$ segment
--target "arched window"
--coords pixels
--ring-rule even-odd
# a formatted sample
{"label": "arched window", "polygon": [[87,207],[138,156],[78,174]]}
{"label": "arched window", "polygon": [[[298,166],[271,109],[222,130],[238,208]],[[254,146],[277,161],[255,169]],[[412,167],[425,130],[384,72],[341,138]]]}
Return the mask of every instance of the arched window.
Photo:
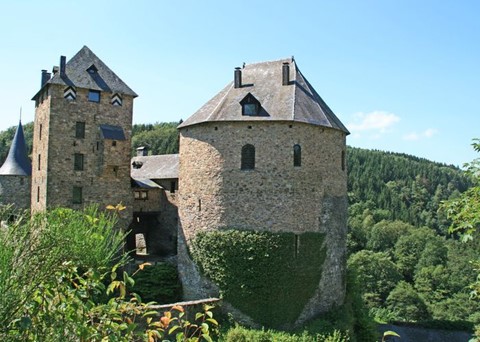
{"label": "arched window", "polygon": [[255,148],[252,144],[247,144],[242,147],[241,154],[241,170],[253,170],[255,167]]}
{"label": "arched window", "polygon": [[295,167],[300,167],[301,165],[301,146],[297,144],[296,143],[293,147],[294,156],[293,161]]}

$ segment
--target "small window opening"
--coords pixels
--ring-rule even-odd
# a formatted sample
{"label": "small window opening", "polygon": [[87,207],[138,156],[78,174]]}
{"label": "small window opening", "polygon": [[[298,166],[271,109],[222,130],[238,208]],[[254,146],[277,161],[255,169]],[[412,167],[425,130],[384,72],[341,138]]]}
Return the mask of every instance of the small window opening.
{"label": "small window opening", "polygon": [[341,156],[341,167],[342,171],[345,171],[346,166],[345,159],[345,151],[342,151]]}
{"label": "small window opening", "polygon": [[75,138],[80,139],[84,139],[85,137],[85,122],[76,122],[75,131]]}
{"label": "small window opening", "polygon": [[242,147],[241,154],[241,170],[254,170],[255,168],[255,148],[252,144],[247,144]]}
{"label": "small window opening", "polygon": [[88,101],[92,102],[96,102],[99,103],[100,101],[100,91],[93,90],[89,90],[88,97]]}
{"label": "small window opening", "polygon": [[42,169],[41,168],[41,154],[38,154],[38,164],[37,162],[38,166],[38,170]]}
{"label": "small window opening", "polygon": [[135,200],[148,200],[148,191],[136,191],[135,190],[134,195]]}
{"label": "small window opening", "polygon": [[301,165],[301,146],[297,144],[295,144],[293,148],[294,156],[294,166],[296,167],[300,167]]}
{"label": "small window opening", "polygon": [[200,213],[201,209],[201,200],[199,197],[198,202],[198,210]]}
{"label": "small window opening", "polygon": [[84,169],[84,155],[80,153],[75,153],[74,156],[74,170],[77,171],[83,171]]}
{"label": "small window opening", "polygon": [[176,183],[175,181],[171,181],[170,184],[170,191],[171,193],[175,193]]}
{"label": "small window opening", "polygon": [[73,189],[73,198],[72,200],[73,204],[81,204],[83,201],[82,187],[78,186],[74,186]]}
{"label": "small window opening", "polygon": [[43,139],[42,138],[42,130],[43,126],[41,123],[39,126],[39,140]]}
{"label": "small window opening", "polygon": [[117,146],[117,142],[118,141],[114,140],[113,139],[112,144],[113,147]]}
{"label": "small window opening", "polygon": [[37,186],[37,204],[40,200],[40,186]]}

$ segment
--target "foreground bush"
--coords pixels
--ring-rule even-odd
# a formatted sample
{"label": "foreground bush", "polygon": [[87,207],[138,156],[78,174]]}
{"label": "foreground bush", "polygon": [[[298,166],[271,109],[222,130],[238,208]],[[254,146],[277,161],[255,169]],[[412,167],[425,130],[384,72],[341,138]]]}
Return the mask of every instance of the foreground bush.
{"label": "foreground bush", "polygon": [[211,340],[211,330],[217,325],[208,306],[203,312],[196,313],[194,322],[187,321],[182,307],[176,306],[162,315],[150,309],[150,303],[144,303],[137,294],[127,294],[127,287],[134,286],[134,280],[125,272],[118,272],[126,261],[120,252],[125,235],[116,229],[114,215],[102,213],[93,208],[81,212],[67,209],[57,209],[31,218],[0,208],[2,227],[0,231],[0,292],[0,341],[156,341],[170,338],[180,341]]}

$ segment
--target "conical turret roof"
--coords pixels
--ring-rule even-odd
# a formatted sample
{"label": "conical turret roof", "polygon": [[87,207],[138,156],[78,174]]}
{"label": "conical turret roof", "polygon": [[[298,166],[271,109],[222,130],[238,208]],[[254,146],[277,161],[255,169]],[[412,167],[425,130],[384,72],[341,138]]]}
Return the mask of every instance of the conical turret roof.
{"label": "conical turret roof", "polygon": [[18,126],[10,148],[9,153],[4,163],[0,169],[0,175],[12,175],[31,176],[32,167],[30,159],[28,157],[23,128],[20,120]]}

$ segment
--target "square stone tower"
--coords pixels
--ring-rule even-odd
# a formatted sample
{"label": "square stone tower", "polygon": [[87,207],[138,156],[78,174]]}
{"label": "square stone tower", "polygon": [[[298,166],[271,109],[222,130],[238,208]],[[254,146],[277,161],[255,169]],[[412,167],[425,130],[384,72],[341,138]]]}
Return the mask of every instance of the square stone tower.
{"label": "square stone tower", "polygon": [[133,101],[137,94],[130,88],[85,45],[67,64],[65,56],[60,57],[60,66],[53,68],[52,74],[42,69],[41,88],[33,98],[35,102],[35,115],[33,149],[31,210],[35,212],[58,206],[80,209],[89,204],[98,204],[100,208],[121,203],[128,207],[122,216],[130,217],[131,204],[130,166]]}

